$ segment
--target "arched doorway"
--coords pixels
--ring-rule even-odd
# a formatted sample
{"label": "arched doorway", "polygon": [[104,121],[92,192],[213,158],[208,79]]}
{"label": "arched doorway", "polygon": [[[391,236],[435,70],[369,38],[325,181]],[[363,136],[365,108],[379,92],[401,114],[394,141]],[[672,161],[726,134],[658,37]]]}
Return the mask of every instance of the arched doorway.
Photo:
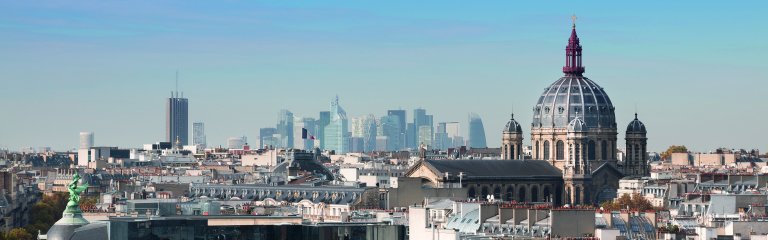
{"label": "arched doorway", "polygon": [[518,202],[526,202],[526,188],[525,186],[521,186],[518,190]]}

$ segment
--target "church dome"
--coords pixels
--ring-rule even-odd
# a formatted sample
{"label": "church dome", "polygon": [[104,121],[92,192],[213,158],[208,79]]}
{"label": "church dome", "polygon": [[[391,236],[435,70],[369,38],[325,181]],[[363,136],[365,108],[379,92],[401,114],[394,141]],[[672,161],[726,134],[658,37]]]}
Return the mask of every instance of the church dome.
{"label": "church dome", "polygon": [[579,117],[575,117],[568,125],[568,132],[583,132],[587,130],[586,125]]}
{"label": "church dome", "polygon": [[534,109],[532,128],[566,128],[569,123],[578,117],[584,122],[587,128],[616,128],[614,106],[604,89],[588,78],[583,76],[584,68],[581,59],[581,53],[582,49],[574,25],[566,50],[566,66],[562,67],[565,75],[546,88],[539,98]]}
{"label": "church dome", "polygon": [[635,114],[635,116],[634,120],[630,122],[627,128],[626,132],[629,133],[640,133],[644,134],[647,133],[646,129],[643,123],[637,118],[637,114]]}
{"label": "church dome", "polygon": [[504,133],[522,133],[522,129],[520,124],[514,119],[514,114],[512,114],[510,119],[507,123],[504,129]]}

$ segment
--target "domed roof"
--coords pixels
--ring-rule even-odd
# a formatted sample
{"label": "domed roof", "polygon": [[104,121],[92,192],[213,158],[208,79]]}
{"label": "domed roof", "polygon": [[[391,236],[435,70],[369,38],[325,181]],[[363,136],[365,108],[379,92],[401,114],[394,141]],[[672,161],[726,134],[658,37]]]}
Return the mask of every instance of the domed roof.
{"label": "domed roof", "polygon": [[544,90],[534,108],[533,121],[532,125],[534,128],[541,127],[566,128],[569,123],[577,117],[581,118],[587,127],[592,128],[616,128],[614,108],[610,99],[604,89],[588,78],[578,75],[566,75],[555,82]]}
{"label": "domed roof", "polygon": [[569,123],[579,116],[588,128],[605,128],[616,129],[614,110],[612,103],[605,91],[593,81],[583,76],[584,68],[582,64],[582,48],[574,25],[566,49],[566,64],[563,68],[564,76],[545,89],[534,108],[532,128],[566,128]]}
{"label": "domed roof", "polygon": [[634,120],[630,122],[627,128],[626,132],[629,133],[647,133],[646,129],[643,123],[637,118],[637,114],[635,114],[635,116]]}
{"label": "domed roof", "polygon": [[587,129],[586,125],[578,116],[572,120],[568,125],[568,132],[585,132]]}
{"label": "domed roof", "polygon": [[522,129],[520,125],[514,118],[514,114],[512,114],[510,119],[507,123],[504,129],[504,132],[507,133],[522,133]]}

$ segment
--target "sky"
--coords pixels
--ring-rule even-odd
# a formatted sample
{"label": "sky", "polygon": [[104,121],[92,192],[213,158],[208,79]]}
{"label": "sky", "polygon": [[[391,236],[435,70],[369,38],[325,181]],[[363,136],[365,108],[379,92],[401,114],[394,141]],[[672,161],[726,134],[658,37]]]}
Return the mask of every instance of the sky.
{"label": "sky", "polygon": [[190,122],[204,121],[209,145],[225,145],[227,137],[246,135],[255,142],[259,128],[275,126],[279,109],[288,109],[301,117],[317,117],[337,94],[349,116],[385,115],[387,109],[407,109],[410,122],[413,108],[422,107],[435,116],[435,122],[458,121],[466,124],[468,112],[478,113],[483,119],[489,146],[499,147],[502,129],[512,111],[523,126],[530,126],[533,105],[546,87],[563,75],[561,69],[573,14],[578,15],[577,28],[584,51],[585,75],[606,89],[615,106],[620,141],[636,110],[648,129],[649,151],[663,151],[669,145],[684,145],[697,152],[722,147],[768,150],[765,91],[768,87],[768,29],[764,20],[768,1],[404,1],[0,1],[0,148],[14,149],[48,146],[61,151],[77,147],[80,131],[94,131],[96,146],[138,147],[164,139],[165,102],[175,87],[175,73],[179,71],[179,88],[189,100]]}

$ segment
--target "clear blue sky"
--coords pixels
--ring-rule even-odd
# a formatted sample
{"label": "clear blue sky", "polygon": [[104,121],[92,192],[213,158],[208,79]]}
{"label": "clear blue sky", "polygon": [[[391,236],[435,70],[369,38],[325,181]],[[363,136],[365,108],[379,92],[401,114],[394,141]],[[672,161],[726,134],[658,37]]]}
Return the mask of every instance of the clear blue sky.
{"label": "clear blue sky", "polygon": [[190,121],[205,121],[209,144],[224,144],[227,137],[246,135],[255,140],[259,128],[274,125],[279,109],[288,108],[298,116],[316,117],[337,93],[350,116],[373,113],[379,117],[392,108],[411,109],[422,106],[439,121],[466,121],[467,112],[478,112],[484,119],[489,145],[499,146],[501,130],[513,108],[520,123],[530,127],[531,109],[543,89],[560,77],[571,14],[578,14],[578,29],[584,49],[585,74],[605,88],[616,106],[620,134],[631,119],[636,105],[649,130],[650,150],[662,150],[670,144],[683,144],[702,152],[719,146],[766,149],[768,130],[765,93],[768,88],[768,29],[765,16],[768,1],[735,2],[717,1],[477,1],[322,1],[0,1],[0,148],[51,146],[58,150],[77,147],[79,131],[94,131],[97,145],[135,147],[164,138],[164,101],[173,89],[175,70],[180,70],[180,87],[190,99]]}

